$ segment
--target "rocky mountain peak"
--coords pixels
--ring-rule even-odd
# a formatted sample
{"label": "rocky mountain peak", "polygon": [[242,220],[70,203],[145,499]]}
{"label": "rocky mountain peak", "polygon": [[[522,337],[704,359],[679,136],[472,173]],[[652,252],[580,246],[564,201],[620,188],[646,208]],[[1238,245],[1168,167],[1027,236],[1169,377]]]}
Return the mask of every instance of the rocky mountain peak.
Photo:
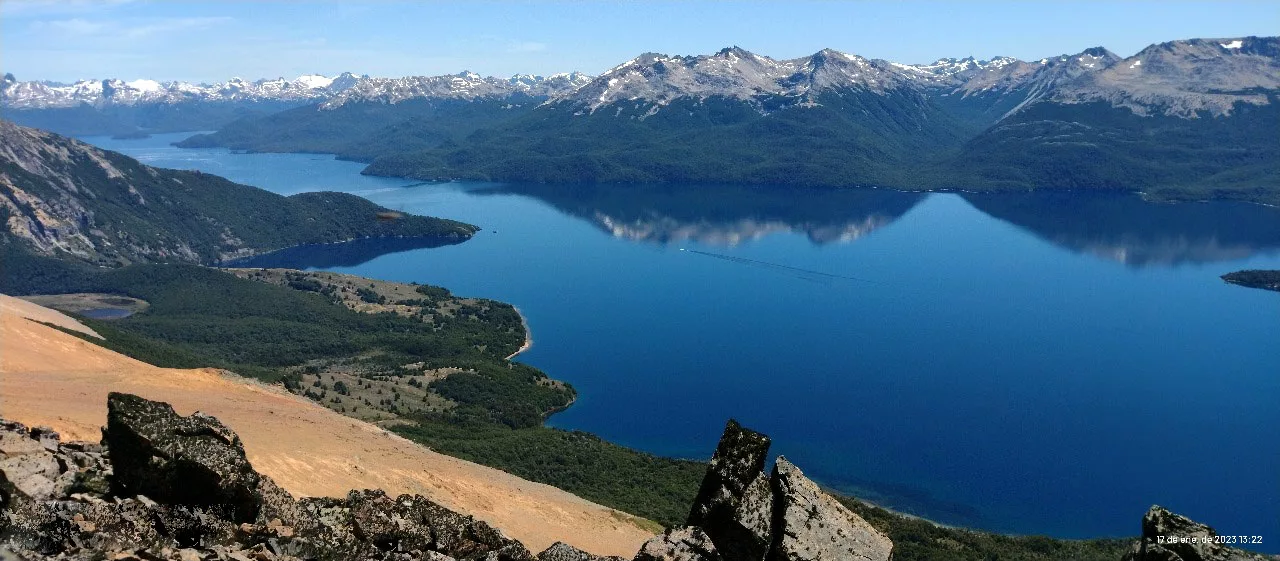
{"label": "rocky mountain peak", "polygon": [[359,78],[341,76],[333,82],[350,81],[350,86],[336,92],[321,104],[320,108],[326,110],[335,109],[349,103],[371,103],[394,104],[414,99],[447,99],[470,100],[490,98],[503,98],[518,94],[534,97],[549,97],[575,90],[590,79],[579,72],[557,74],[547,77],[524,74],[518,74],[508,78],[485,77],[470,71],[463,71],[455,74],[432,76],[414,76],[399,78],[371,78],[367,76]]}
{"label": "rocky mountain peak", "polygon": [[552,100],[547,104],[567,104],[584,113],[594,112],[603,107],[626,102],[639,108],[648,107],[650,115],[677,99],[702,100],[711,97],[735,99],[755,106],[758,111],[765,113],[761,99],[767,97],[785,98],[789,101],[773,106],[786,106],[812,103],[812,94],[834,89],[851,88],[883,93],[891,89],[908,86],[910,81],[890,64],[830,49],[824,49],[810,56],[788,60],[776,60],[735,46],[726,48],[709,55],[673,56],[657,53],[645,53],[611,69],[579,89]]}
{"label": "rocky mountain peak", "polygon": [[212,84],[175,81],[163,82],[149,79],[125,80],[119,79],[83,80],[68,84],[6,80],[1,86],[0,99],[5,107],[15,109],[50,109],[75,107],[85,103],[95,107],[112,106],[130,106],[148,104],[169,104],[183,102],[236,102],[281,101],[307,103],[327,98],[353,85],[357,79],[348,72],[332,78],[316,74],[304,75],[294,79],[276,78],[251,81],[236,77],[220,83]]}
{"label": "rocky mountain peak", "polygon": [[1097,72],[1080,73],[1074,76],[1077,80],[1064,84],[1053,96],[1053,100],[1072,103],[1100,101],[1127,108],[1140,115],[1161,114],[1189,118],[1200,115],[1219,116],[1231,113],[1237,103],[1264,105],[1269,103],[1267,96],[1259,90],[1280,88],[1280,38],[1243,37],[1243,38],[1181,40],[1151,45],[1133,56],[1122,60],[1107,51],[1109,64]]}

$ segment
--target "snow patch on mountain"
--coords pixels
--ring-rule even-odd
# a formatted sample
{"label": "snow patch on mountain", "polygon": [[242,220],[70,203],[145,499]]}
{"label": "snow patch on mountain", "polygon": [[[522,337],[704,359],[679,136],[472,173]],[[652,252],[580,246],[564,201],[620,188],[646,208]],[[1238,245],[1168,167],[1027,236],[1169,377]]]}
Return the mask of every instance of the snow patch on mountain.
{"label": "snow patch on mountain", "polygon": [[916,79],[907,75],[915,71],[902,68],[886,61],[872,60],[828,48],[808,57],[786,60],[778,60],[753,53],[739,47],[730,47],[711,55],[673,56],[656,53],[646,53],[611,69],[580,88],[548,100],[547,105],[567,104],[580,112],[592,113],[604,106],[622,102],[639,102],[650,106],[647,114],[652,114],[678,98],[704,99],[715,96],[741,100],[754,105],[761,112],[766,111],[760,101],[768,97],[792,98],[788,105],[814,104],[814,95],[820,92],[840,88],[850,88],[880,93],[911,86]]}
{"label": "snow patch on mountain", "polygon": [[1166,115],[1186,118],[1229,115],[1239,103],[1262,105],[1270,103],[1266,90],[1280,90],[1280,37],[1243,37],[1224,39],[1191,39],[1151,45],[1135,55],[1101,70],[1060,85],[1053,93],[1051,100],[1064,103],[1107,102],[1114,106],[1127,108],[1139,115]]}
{"label": "snow patch on mountain", "polygon": [[366,102],[394,104],[413,99],[454,99],[471,100],[485,98],[504,98],[519,94],[537,98],[544,98],[575,90],[591,80],[590,76],[577,72],[554,74],[546,77],[519,73],[509,78],[483,77],[469,70],[452,75],[432,76],[414,76],[398,78],[362,78],[323,103],[320,109],[333,109],[349,103]]}
{"label": "snow patch on mountain", "polygon": [[163,82],[147,79],[127,81],[115,79],[99,80],[81,80],[71,84],[61,84],[46,82],[6,80],[0,93],[0,102],[4,107],[16,109],[40,109],[73,107],[86,104],[96,107],[111,105],[165,104],[195,101],[281,101],[312,102],[328,98],[353,84],[349,73],[333,78],[317,75],[305,75],[292,80],[281,78],[248,81],[238,78],[233,78],[221,83],[211,84],[173,81]]}

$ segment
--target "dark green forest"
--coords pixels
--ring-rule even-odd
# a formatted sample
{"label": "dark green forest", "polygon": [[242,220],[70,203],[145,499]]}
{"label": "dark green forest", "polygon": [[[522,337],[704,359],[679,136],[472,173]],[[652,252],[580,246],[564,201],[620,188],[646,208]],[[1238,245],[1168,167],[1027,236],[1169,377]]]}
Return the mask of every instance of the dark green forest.
{"label": "dark green forest", "polygon": [[322,109],[314,104],[260,117],[247,117],[227,124],[214,133],[192,136],[176,145],[187,148],[219,147],[262,152],[311,152],[336,154],[339,158],[367,162],[382,154],[431,148],[448,141],[459,140],[478,129],[498,125],[526,114],[543,100],[518,94],[507,99],[453,100],[412,99],[391,105],[379,103],[348,103],[332,109]]}
{"label": "dark green forest", "polygon": [[395,432],[440,452],[500,469],[523,478],[555,486],[592,501],[652,520],[666,526],[678,526],[684,523],[706,469],[706,463],[659,457],[613,444],[588,433],[542,427],[512,428],[443,418],[422,417],[417,424],[394,427]]}
{"label": "dark green forest", "polygon": [[545,374],[528,366],[509,363],[503,358],[520,346],[524,335],[517,318],[513,325],[511,314],[473,315],[464,310],[455,317],[476,318],[432,323],[391,313],[362,314],[337,303],[324,294],[238,278],[216,269],[190,265],[134,265],[114,270],[101,270],[30,255],[8,246],[0,257],[5,265],[3,293],[16,295],[88,292],[119,294],[145,300],[151,305],[146,311],[117,321],[82,320],[107,338],[103,346],[158,366],[184,368],[212,366],[263,379],[297,385],[297,369],[317,361],[359,360],[360,370],[370,377],[401,377],[401,364],[419,362],[438,367],[455,367],[467,370],[435,383],[434,391],[458,404],[451,416],[514,427],[539,426],[546,415],[566,407],[574,398],[572,386],[548,383]]}
{"label": "dark green forest", "polygon": [[504,126],[477,131],[460,142],[452,142],[427,150],[386,155],[374,160],[365,173],[427,179],[456,178],[547,183],[715,183],[837,186],[878,185],[899,182],[918,187],[930,185],[932,177],[916,173],[921,169],[912,163],[917,154],[932,153],[959,141],[962,126],[928,103],[922,96],[826,93],[818,97],[819,107],[782,109],[764,117],[752,107],[732,99],[679,100],[646,117],[647,106],[575,116],[575,107],[565,104],[544,107]]}
{"label": "dark green forest", "polygon": [[1221,277],[1226,282],[1243,286],[1268,290],[1280,291],[1280,271],[1272,270],[1244,270],[1226,274]]}
{"label": "dark green forest", "polygon": [[1227,116],[1200,115],[1192,119],[1161,116],[1157,106],[1148,117],[1102,103],[1036,103],[1002,120],[1027,92],[962,96],[882,95],[851,91],[827,91],[809,101],[765,96],[747,103],[729,98],[678,99],[651,113],[652,105],[619,103],[589,114],[566,102],[536,107],[534,102],[511,108],[494,101],[346,105],[330,112],[304,107],[263,118],[245,118],[214,134],[189,138],[182,146],[221,146],[258,151],[329,152],[370,164],[364,173],[430,180],[459,179],[532,183],[695,184],[720,183],[822,187],[874,186],[910,190],[1024,191],[1046,189],[1140,191],[1151,198],[1170,200],[1230,199],[1275,204],[1280,201],[1280,144],[1274,131],[1280,128],[1280,104],[1272,91],[1267,105],[1238,104]]}
{"label": "dark green forest", "polygon": [[[1036,561],[1062,560],[1083,561],[1118,561],[1132,545],[1133,539],[1064,540],[1038,536],[1013,536],[941,526],[927,520],[898,514],[853,498],[835,495],[840,502],[890,537],[894,544],[893,559],[899,561]],[[1139,516],[1135,515],[1135,531],[1138,526]]]}

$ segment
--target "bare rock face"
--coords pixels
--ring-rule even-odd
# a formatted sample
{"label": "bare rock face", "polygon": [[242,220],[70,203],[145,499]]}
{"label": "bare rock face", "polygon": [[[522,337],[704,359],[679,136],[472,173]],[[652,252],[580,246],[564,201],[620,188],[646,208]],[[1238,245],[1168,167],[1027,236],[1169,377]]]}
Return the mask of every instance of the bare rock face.
{"label": "bare rock face", "polygon": [[771,441],[766,436],[744,428],[730,419],[709,466],[687,524],[703,530],[715,547],[716,554],[725,561],[888,561],[892,550],[890,539],[825,493],[785,458],[778,459],[771,474],[763,471]]}
{"label": "bare rock face", "polygon": [[772,479],[775,502],[775,537],[769,557],[769,561],[888,561],[893,545],[889,538],[825,493],[796,467],[780,456],[775,464]]}
{"label": "bare rock face", "polygon": [[261,496],[258,491],[259,477],[246,458],[241,441],[232,431],[215,418],[198,413],[188,417],[179,416],[170,405],[145,399],[132,395],[112,392],[108,397],[108,418],[103,441],[112,451],[112,463],[114,468],[113,493],[122,496],[143,495],[162,503],[220,509],[230,520],[248,522],[255,518],[261,505]]}
{"label": "bare rock face", "polygon": [[597,556],[580,550],[562,542],[557,542],[536,556],[537,561],[624,561],[622,558],[614,556]]}
{"label": "bare rock face", "polygon": [[1233,548],[1218,542],[1215,530],[1156,505],[1150,508],[1143,518],[1141,538],[1124,557],[1122,561],[1270,561],[1269,557]]}
{"label": "bare rock face", "polygon": [[727,561],[760,561],[768,551],[771,539],[772,494],[764,468],[771,442],[767,436],[742,427],[734,420],[730,420],[711,460],[687,521],[687,525],[701,527],[716,545],[721,557]]}
{"label": "bare rock face", "polygon": [[646,542],[632,561],[723,561],[710,537],[700,528],[693,526],[670,529],[663,534]]}

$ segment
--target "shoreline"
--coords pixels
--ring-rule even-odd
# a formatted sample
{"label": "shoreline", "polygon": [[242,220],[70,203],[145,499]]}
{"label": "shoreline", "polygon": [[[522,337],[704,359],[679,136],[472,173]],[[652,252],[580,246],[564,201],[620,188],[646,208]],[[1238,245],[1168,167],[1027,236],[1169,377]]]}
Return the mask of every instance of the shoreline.
{"label": "shoreline", "polygon": [[506,357],[505,360],[509,361],[511,360],[520,354],[530,349],[533,345],[533,340],[530,327],[526,317],[519,308],[513,305],[512,307],[520,317],[522,326],[525,332],[525,336],[524,343],[514,352]]}

